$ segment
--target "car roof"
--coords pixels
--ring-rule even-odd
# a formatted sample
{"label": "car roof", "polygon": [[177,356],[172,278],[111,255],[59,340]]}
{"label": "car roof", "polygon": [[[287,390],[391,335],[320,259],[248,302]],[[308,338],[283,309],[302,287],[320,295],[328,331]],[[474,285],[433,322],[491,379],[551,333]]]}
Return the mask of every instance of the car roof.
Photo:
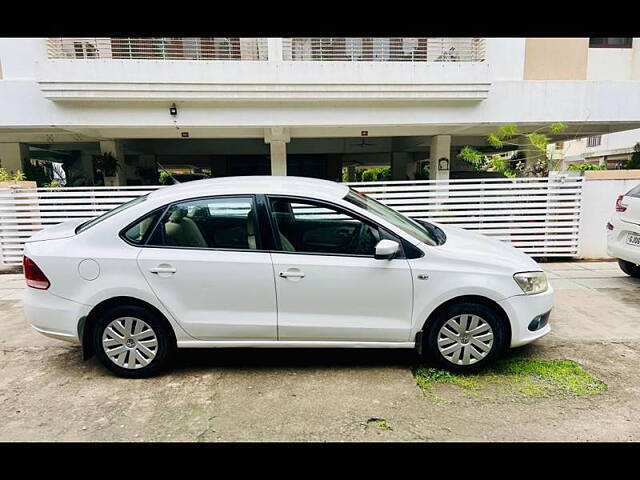
{"label": "car roof", "polygon": [[154,200],[174,200],[182,198],[216,195],[237,194],[265,194],[301,196],[329,200],[342,199],[347,193],[350,187],[336,182],[312,178],[288,176],[237,176],[198,180],[175,184],[155,191],[148,196]]}

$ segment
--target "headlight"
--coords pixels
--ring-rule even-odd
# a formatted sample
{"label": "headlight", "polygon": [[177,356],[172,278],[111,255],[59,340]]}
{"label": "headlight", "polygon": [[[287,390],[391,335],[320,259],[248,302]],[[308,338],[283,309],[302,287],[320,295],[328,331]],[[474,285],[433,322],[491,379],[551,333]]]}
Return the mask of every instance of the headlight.
{"label": "headlight", "polygon": [[548,289],[548,283],[546,275],[544,272],[523,272],[514,274],[514,279],[521,288],[525,294],[530,295],[536,294],[544,292]]}

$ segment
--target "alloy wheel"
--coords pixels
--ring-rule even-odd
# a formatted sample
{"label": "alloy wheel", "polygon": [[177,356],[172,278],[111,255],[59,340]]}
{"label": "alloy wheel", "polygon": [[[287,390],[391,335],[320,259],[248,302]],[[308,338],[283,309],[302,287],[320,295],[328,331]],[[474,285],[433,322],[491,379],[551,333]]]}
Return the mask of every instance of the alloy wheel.
{"label": "alloy wheel", "polygon": [[477,315],[471,314],[461,314],[453,317],[443,324],[438,333],[437,340],[438,348],[443,357],[448,361],[456,365],[471,365],[483,359],[491,352],[494,341],[494,335],[491,326],[484,319]]}
{"label": "alloy wheel", "polygon": [[121,317],[110,322],[104,330],[102,337],[102,346],[107,357],[117,365],[127,369],[138,369],[149,365],[155,357],[158,351],[158,339],[152,328],[141,319],[133,317]]}

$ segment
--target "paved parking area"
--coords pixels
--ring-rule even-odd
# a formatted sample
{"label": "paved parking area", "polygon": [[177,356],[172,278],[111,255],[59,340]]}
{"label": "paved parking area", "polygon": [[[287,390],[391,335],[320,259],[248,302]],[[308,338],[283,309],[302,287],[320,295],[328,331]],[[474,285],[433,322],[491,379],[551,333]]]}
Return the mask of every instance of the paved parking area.
{"label": "paved parking area", "polygon": [[[454,389],[438,401],[426,396],[417,388],[410,369],[418,362],[413,352],[370,350],[209,350],[180,352],[175,369],[159,377],[136,382],[113,377],[93,359],[83,363],[79,347],[50,339],[33,332],[23,318],[20,296],[24,286],[21,274],[0,273],[0,320],[3,334],[0,338],[0,440],[124,441],[129,440],[290,440],[294,441],[355,440],[640,440],[640,318],[640,281],[625,276],[614,262],[543,263],[557,292],[556,306],[551,317],[553,332],[537,343],[512,353],[551,359],[572,359],[608,384],[606,393],[595,396],[519,400],[511,398],[483,398]],[[384,418],[390,429],[376,427],[374,418]]]}

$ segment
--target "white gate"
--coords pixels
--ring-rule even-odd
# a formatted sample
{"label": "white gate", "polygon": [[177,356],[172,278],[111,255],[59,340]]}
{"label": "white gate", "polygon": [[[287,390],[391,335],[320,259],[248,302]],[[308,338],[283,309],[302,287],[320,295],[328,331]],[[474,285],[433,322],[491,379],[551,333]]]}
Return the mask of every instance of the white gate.
{"label": "white gate", "polygon": [[[384,203],[408,216],[462,227],[506,241],[534,257],[577,256],[581,198],[583,178],[579,177],[555,177],[553,178],[475,179],[431,181],[393,181],[349,184],[354,188]],[[89,219],[132,199],[161,187],[130,187],[10,188],[0,188],[0,258],[3,265],[17,265],[21,264],[24,241],[36,231],[69,219]]]}

